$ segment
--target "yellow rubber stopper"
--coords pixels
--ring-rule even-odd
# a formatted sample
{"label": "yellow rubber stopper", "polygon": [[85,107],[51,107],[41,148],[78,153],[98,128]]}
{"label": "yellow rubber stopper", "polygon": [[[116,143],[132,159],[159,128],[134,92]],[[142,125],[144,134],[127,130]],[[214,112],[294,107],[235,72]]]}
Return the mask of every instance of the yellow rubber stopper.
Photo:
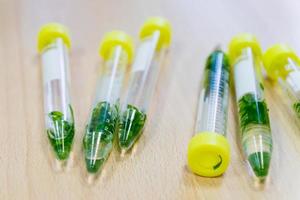
{"label": "yellow rubber stopper", "polygon": [[188,147],[188,155],[187,153],[188,161],[188,166],[191,171],[196,174],[201,176],[210,177],[214,177],[219,176],[225,172],[228,166],[230,159],[230,149],[229,144],[226,138],[222,135],[212,132],[203,132],[195,135],[190,141]]}
{"label": "yellow rubber stopper", "polygon": [[262,51],[259,43],[255,36],[251,34],[245,33],[244,34],[240,34],[233,37],[229,45],[229,56],[232,64],[233,64],[236,58],[240,56],[242,49],[249,47],[251,48],[255,56],[261,57],[262,55]]}
{"label": "yellow rubber stopper", "polygon": [[108,60],[110,57],[111,50],[116,46],[121,45],[124,50],[127,54],[128,58],[128,62],[131,62],[133,57],[134,51],[134,45],[132,40],[130,36],[124,32],[122,31],[114,31],[107,33],[102,40],[100,44],[99,53],[101,57],[105,60]]}
{"label": "yellow rubber stopper", "polygon": [[43,26],[42,26],[38,34],[38,51],[41,52],[42,52],[42,50],[56,39],[59,38],[61,38],[66,46],[70,49],[71,47],[71,40],[68,31],[68,29],[64,26],[58,23],[49,23]]}
{"label": "yellow rubber stopper", "polygon": [[172,29],[170,24],[169,21],[161,17],[153,17],[146,20],[146,21],[143,25],[140,31],[140,38],[143,39],[150,36],[156,31],[160,31],[160,37],[156,49],[159,50],[164,46],[168,47],[170,45],[171,41]]}
{"label": "yellow rubber stopper", "polygon": [[266,70],[269,77],[274,80],[278,80],[276,79],[281,76],[285,77],[287,74],[287,72],[284,67],[288,64],[288,58],[292,59],[292,60],[298,64],[299,64],[299,60],[295,52],[288,46],[284,44],[276,44],[268,49],[265,53],[263,57],[264,66]]}

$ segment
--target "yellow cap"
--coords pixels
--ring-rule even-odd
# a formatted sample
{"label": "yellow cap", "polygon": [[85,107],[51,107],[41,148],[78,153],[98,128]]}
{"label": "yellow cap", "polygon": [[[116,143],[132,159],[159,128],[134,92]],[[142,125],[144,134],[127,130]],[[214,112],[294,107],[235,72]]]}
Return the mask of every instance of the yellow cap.
{"label": "yellow cap", "polygon": [[280,76],[286,77],[287,73],[287,72],[284,67],[288,62],[288,58],[292,59],[294,62],[299,63],[298,58],[295,52],[288,46],[284,44],[276,44],[268,49],[265,53],[263,57],[264,66],[266,70],[269,77],[275,80]]}
{"label": "yellow cap", "polygon": [[102,40],[100,44],[99,53],[101,57],[105,60],[108,60],[110,58],[110,54],[111,50],[112,49],[116,46],[121,45],[124,50],[127,54],[128,58],[128,61],[131,62],[134,52],[134,45],[132,40],[130,36],[124,32],[122,31],[113,31],[108,33],[107,33]]}
{"label": "yellow cap", "polygon": [[143,25],[140,31],[140,38],[143,39],[153,34],[153,32],[158,31],[156,30],[160,31],[160,35],[161,34],[156,48],[158,51],[161,47],[165,46],[169,46],[171,42],[171,37],[172,33],[171,26],[168,20],[165,19],[161,17],[153,17],[146,20],[146,21]]}
{"label": "yellow cap", "polygon": [[212,132],[204,132],[195,135],[190,141],[188,147],[188,166],[192,172],[201,176],[210,177],[215,177],[220,175],[224,173],[228,166],[230,158],[230,149],[229,144],[226,138],[222,135]]}
{"label": "yellow cap", "polygon": [[236,58],[240,56],[241,52],[241,50],[247,47],[250,47],[252,50],[255,56],[261,57],[262,55],[262,51],[259,43],[254,35],[245,33],[244,34],[240,34],[233,37],[229,45],[229,56],[232,64]]}
{"label": "yellow cap", "polygon": [[57,38],[61,38],[66,46],[69,48],[71,47],[71,42],[70,37],[68,31],[66,27],[58,23],[50,23],[41,27],[41,28],[38,34],[38,51],[41,52],[45,47],[51,43]]}

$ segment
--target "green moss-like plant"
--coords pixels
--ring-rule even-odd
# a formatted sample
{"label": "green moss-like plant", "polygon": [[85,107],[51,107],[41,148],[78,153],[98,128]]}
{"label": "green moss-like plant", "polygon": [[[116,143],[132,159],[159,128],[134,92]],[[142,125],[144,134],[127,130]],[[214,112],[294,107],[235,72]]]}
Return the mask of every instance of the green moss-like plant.
{"label": "green moss-like plant", "polygon": [[86,128],[86,132],[83,141],[83,146],[85,154],[86,165],[88,172],[93,173],[98,172],[103,165],[107,159],[112,149],[114,135],[116,130],[118,116],[118,112],[116,106],[111,106],[110,103],[104,101],[100,102],[94,107],[90,121]]}
{"label": "green moss-like plant", "polygon": [[[228,84],[229,82],[229,63],[228,58],[226,54],[220,50],[216,50],[208,57],[205,68],[205,72],[204,87],[206,88],[210,87],[214,87],[216,83],[216,72],[221,69],[221,81],[225,83],[223,84]],[[222,65],[222,67],[220,69],[219,64],[220,62]],[[220,57],[221,55],[222,61],[222,62],[219,61]],[[206,90],[206,92],[209,92],[211,90]],[[223,94],[225,93],[221,91],[220,93]],[[226,88],[220,88],[224,90]],[[206,96],[208,95],[207,93]]]}
{"label": "green moss-like plant", "polygon": [[64,114],[58,111],[49,112],[48,116],[51,120],[53,125],[53,128],[51,128],[47,129],[47,134],[53,149],[56,156],[59,160],[64,160],[68,158],[72,148],[73,141],[75,129],[74,128],[74,121],[73,110],[71,106],[69,106],[70,111],[72,120],[68,121],[64,120]]}
{"label": "green moss-like plant", "polygon": [[300,102],[297,102],[293,104],[293,108],[299,118],[300,118]]}
{"label": "green moss-like plant", "polygon": [[255,174],[258,178],[263,178],[267,176],[268,174],[270,163],[271,157],[271,153],[267,152],[256,152],[254,153],[253,153],[248,156],[248,160]]}
{"label": "green moss-like plant", "polygon": [[264,100],[261,100],[257,99],[255,95],[251,93],[248,93],[243,96],[242,97],[238,102],[239,110],[238,108],[240,119],[240,124],[242,132],[244,133],[250,125],[255,125],[260,124],[265,125],[269,127],[269,120],[268,109],[266,104]]}
{"label": "green moss-like plant", "polygon": [[126,110],[121,117],[119,129],[119,145],[121,149],[126,150],[130,149],[141,134],[145,124],[146,118],[147,118],[145,113],[139,110],[139,109],[132,105],[127,105],[127,109]]}

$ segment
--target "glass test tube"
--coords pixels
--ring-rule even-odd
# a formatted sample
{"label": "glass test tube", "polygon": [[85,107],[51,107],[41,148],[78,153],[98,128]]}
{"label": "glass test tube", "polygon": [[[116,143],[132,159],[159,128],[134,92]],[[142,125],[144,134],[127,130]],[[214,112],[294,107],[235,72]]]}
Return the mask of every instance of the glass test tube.
{"label": "glass test tube", "polygon": [[171,28],[169,22],[163,18],[155,17],[147,20],[141,29],[140,36],[141,41],[131,71],[129,81],[129,85],[126,91],[125,99],[123,103],[121,121],[119,129],[119,145],[122,155],[131,148],[142,132],[147,118],[147,112],[151,98],[153,94],[158,77],[161,64],[161,62],[170,43],[171,35]]}
{"label": "glass test tube", "polygon": [[284,91],[287,91],[287,93],[290,98],[292,108],[300,119],[300,63],[299,59],[295,53],[291,48],[286,45],[282,44],[277,44],[268,49],[264,55],[264,66],[266,70],[269,77],[274,80],[278,81]]}
{"label": "glass test tube", "polygon": [[216,50],[211,53],[206,62],[206,65],[204,73],[202,86],[200,92],[197,118],[195,130],[196,134],[191,140],[188,147],[188,167],[195,173],[202,176],[213,177],[218,176],[224,173],[228,166],[230,158],[230,153],[229,144],[226,138],[227,117],[228,103],[229,73],[229,65],[227,55],[220,50]]}
{"label": "glass test tube", "polygon": [[70,84],[69,71],[68,50],[71,42],[67,31],[65,27],[59,24],[51,23],[42,27],[38,35],[38,48],[41,55],[41,59],[43,68],[44,100],[45,121],[46,131],[55,155],[56,159],[61,162],[65,163],[69,156],[71,151],[74,135],[74,120],[73,111],[70,98],[70,92],[69,88]]}
{"label": "glass test tube", "polygon": [[83,145],[87,171],[91,174],[95,174],[100,170],[107,159],[112,149],[114,136],[116,132],[119,110],[119,101],[125,73],[133,54],[133,44],[130,37],[122,31],[115,31],[107,34],[102,41],[100,48],[100,54],[105,62],[101,69],[101,73],[98,79],[96,91],[96,96],[86,129],[85,135],[83,139]]}
{"label": "glass test tube", "polygon": [[268,110],[264,95],[264,89],[261,72],[261,51],[260,46],[255,37],[249,34],[242,34],[233,38],[229,46],[230,57],[234,70],[234,79],[239,118],[241,132],[241,136],[243,150],[252,169],[256,177],[261,181],[265,180],[265,179],[268,174],[272,151],[272,138]]}

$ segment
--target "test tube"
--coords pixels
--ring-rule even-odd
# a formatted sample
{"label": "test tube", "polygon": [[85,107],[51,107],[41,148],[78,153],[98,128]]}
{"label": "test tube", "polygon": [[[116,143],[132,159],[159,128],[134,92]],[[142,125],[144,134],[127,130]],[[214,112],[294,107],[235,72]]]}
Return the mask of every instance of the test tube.
{"label": "test tube", "polygon": [[72,147],[75,129],[74,128],[74,119],[70,96],[70,80],[68,54],[71,44],[70,38],[67,30],[63,25],[56,23],[51,23],[43,26],[40,30],[38,36],[38,51],[40,52],[43,71],[44,102],[45,120],[46,131],[57,161],[62,164],[66,162],[69,157]]}
{"label": "test tube", "polygon": [[119,139],[119,145],[122,155],[130,149],[142,133],[147,117],[147,112],[151,98],[153,94],[158,77],[162,60],[170,44],[171,36],[171,27],[169,23],[166,19],[158,17],[150,18],[145,22],[140,31],[140,37],[141,41],[130,73],[129,84],[126,94],[125,100],[121,109],[123,113],[121,117],[118,137]]}
{"label": "test tube", "polygon": [[257,180],[264,181],[268,174],[272,151],[272,138],[267,104],[264,95],[264,89],[261,71],[262,63],[262,54],[260,46],[256,38],[250,34],[240,34],[233,38],[229,46],[229,51],[230,61],[233,63],[235,90],[238,110],[241,134],[240,137],[243,150],[246,157]]}
{"label": "test tube", "polygon": [[196,133],[189,143],[188,148],[188,165],[191,171],[201,176],[212,177],[218,176],[224,173],[228,166],[230,158],[230,149],[229,144],[226,138],[227,117],[228,103],[229,73],[229,64],[227,55],[218,49],[210,54],[206,62],[202,86],[200,92],[196,125],[195,130]]}
{"label": "test tube", "polygon": [[295,111],[296,115],[300,118],[300,63],[299,59],[294,51],[288,46],[284,44],[278,44],[273,46],[266,51],[264,55],[264,66],[267,72],[267,75],[273,80],[278,82],[283,90],[286,91],[290,99],[291,104],[291,108]]}
{"label": "test tube", "polygon": [[96,96],[86,129],[85,135],[83,139],[83,144],[86,166],[86,168],[90,175],[94,175],[98,172],[100,172],[112,149],[114,136],[116,132],[119,112],[119,102],[126,69],[133,56],[133,44],[131,38],[126,33],[119,31],[114,31],[105,35],[100,46],[100,55],[104,61],[98,80],[96,90]]}

